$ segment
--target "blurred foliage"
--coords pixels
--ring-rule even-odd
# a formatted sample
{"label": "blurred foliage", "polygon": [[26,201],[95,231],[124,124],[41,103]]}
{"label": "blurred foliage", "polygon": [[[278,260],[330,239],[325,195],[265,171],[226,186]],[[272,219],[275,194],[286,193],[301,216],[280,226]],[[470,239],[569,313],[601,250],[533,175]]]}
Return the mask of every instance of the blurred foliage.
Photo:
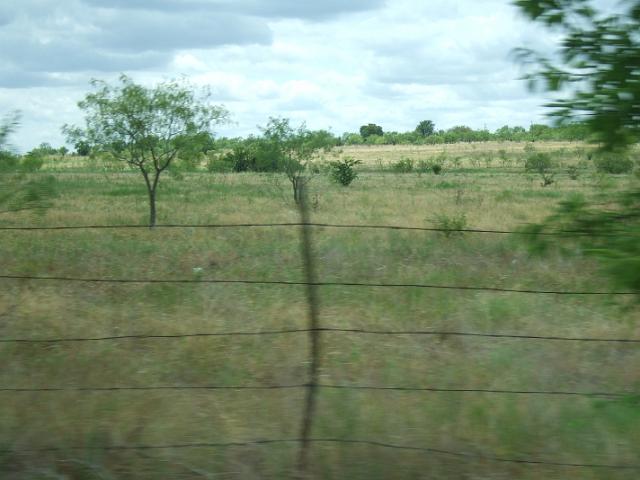
{"label": "blurred foliage", "polygon": [[596,153],[594,160],[597,171],[602,173],[617,174],[626,174],[632,172],[634,165],[634,163],[627,153],[623,152],[613,152],[604,151]]}
{"label": "blurred foliage", "polygon": [[602,203],[590,204],[584,197],[579,195],[561,203],[555,214],[547,218],[543,223],[529,227],[527,231],[533,234],[535,250],[541,252],[558,245],[558,236],[544,236],[545,233],[554,232],[565,233],[567,239],[578,244],[583,253],[597,257],[602,263],[604,270],[610,275],[616,286],[640,293],[640,190],[636,189],[630,191],[619,193],[612,198],[608,196],[601,199],[607,206],[602,208]]}
{"label": "blurred foliage", "polygon": [[16,129],[19,123],[19,114],[16,112],[6,117],[0,124],[0,214],[28,211],[32,213],[43,214],[51,206],[55,191],[55,182],[53,177],[39,178],[28,178],[24,173],[36,172],[42,165],[42,158],[36,154],[28,154],[21,160],[19,156],[8,150],[7,144],[9,135]]}
{"label": "blurred foliage", "polygon": [[52,176],[48,176],[41,179],[29,179],[22,175],[6,175],[5,173],[0,181],[0,214],[23,212],[27,211],[39,215],[44,214],[52,205],[52,201],[56,193],[56,185],[55,180]]}
{"label": "blurred foliage", "polygon": [[[557,58],[553,61],[543,57],[528,49],[516,50],[522,62],[534,64],[539,69],[528,77],[532,86],[539,85],[550,92],[563,92],[562,97],[549,105],[552,109],[551,115],[562,123],[582,121],[591,133],[593,139],[601,143],[601,152],[594,158],[598,171],[606,173],[629,173],[634,165],[627,155],[628,147],[640,139],[640,0],[628,0],[617,4],[615,13],[607,14],[597,10],[589,0],[518,0],[514,3],[530,19],[564,35]],[[600,259],[604,269],[616,285],[640,293],[640,189],[636,184],[629,191],[606,196],[597,204],[591,204],[580,196],[562,203],[554,215],[532,228],[533,233],[539,234],[550,230],[580,232],[574,239],[583,251]],[[545,248],[550,244],[541,235],[534,235],[537,248]]]}
{"label": "blurred foliage", "polygon": [[622,149],[640,138],[640,34],[640,0],[629,0],[619,3],[615,14],[605,14],[595,9],[589,0],[518,0],[514,2],[527,17],[552,29],[555,33],[562,32],[564,36],[556,59],[552,60],[527,49],[517,49],[516,54],[526,64],[538,66],[538,70],[528,76],[532,86],[540,85],[550,92],[570,92],[549,105],[553,110],[552,115],[562,123],[582,121],[606,150]]}

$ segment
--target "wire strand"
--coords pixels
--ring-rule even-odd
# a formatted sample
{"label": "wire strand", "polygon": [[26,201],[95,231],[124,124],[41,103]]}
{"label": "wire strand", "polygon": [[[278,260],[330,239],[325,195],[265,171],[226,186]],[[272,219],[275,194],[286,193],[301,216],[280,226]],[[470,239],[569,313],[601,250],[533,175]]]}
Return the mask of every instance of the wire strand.
{"label": "wire strand", "polygon": [[[408,387],[390,386],[347,385],[327,384],[313,384],[316,388],[334,390],[413,392],[448,393],[467,393],[513,395],[562,396],[605,397],[612,397],[625,398],[633,395],[632,393],[610,392],[587,392],[540,390],[477,389],[467,388]],[[223,390],[234,391],[252,390],[256,391],[267,390],[285,390],[309,388],[311,384],[303,384],[258,386],[237,386],[215,385],[191,386],[124,386],[102,387],[61,387],[19,388],[0,387],[0,392],[7,393],[55,393],[74,392],[97,393],[131,391],[212,391]]]}
{"label": "wire strand", "polygon": [[[528,458],[509,458],[427,447],[403,445],[378,441],[354,439],[326,438],[310,438],[308,442],[318,444],[329,444],[362,445],[389,449],[420,452],[446,456],[451,456],[475,460],[538,466],[562,467],[571,468],[610,469],[627,470],[640,470],[640,465],[630,465],[598,463],[587,463],[548,461]],[[159,445],[129,445],[93,446],[48,447],[29,449],[0,449],[1,453],[9,454],[40,453],[51,453],[73,451],[97,451],[166,450],[226,448],[257,446],[264,446],[282,444],[300,443],[302,439],[269,439],[238,442],[229,442],[223,443],[215,442],[182,443]]]}
{"label": "wire strand", "polygon": [[[155,225],[153,229],[222,229],[245,228],[282,228],[308,226],[318,228],[380,230],[413,231],[444,233],[461,233],[484,234],[537,236],[604,236],[629,235],[629,232],[610,232],[604,233],[575,230],[569,230],[545,232],[532,232],[521,230],[479,229],[470,228],[464,229],[391,225],[351,224],[316,223],[284,222],[282,223],[240,223],[218,224],[173,224]],[[103,230],[150,229],[149,225],[137,225],[126,224],[122,225],[88,225],[66,226],[12,226],[0,227],[0,231],[57,231],[80,230]]]}
{"label": "wire strand", "polygon": [[313,283],[298,281],[283,281],[232,279],[124,279],[90,278],[56,276],[0,275],[0,279],[10,280],[47,281],[85,283],[128,284],[233,284],[256,285],[303,286],[314,285],[320,287],[331,287],[335,286],[346,287],[385,288],[410,288],[465,291],[504,293],[539,294],[577,296],[631,296],[636,295],[640,292],[632,292],[626,291],[622,292],[582,291],[567,291],[505,288],[476,286],[458,286],[410,283],[403,284],[385,283],[343,282],[319,282]]}
{"label": "wire strand", "polygon": [[178,339],[245,336],[272,336],[296,334],[305,334],[315,331],[326,333],[341,333],[361,335],[398,336],[422,336],[488,338],[501,339],[574,342],[605,343],[640,344],[640,339],[625,339],[551,336],[533,335],[520,335],[447,331],[393,331],[323,327],[315,329],[287,329],[266,331],[244,332],[240,331],[236,332],[201,333],[181,334],[139,334],[96,337],[46,338],[39,339],[29,338],[0,339],[0,343],[39,344],[73,343],[132,340],[173,340]]}

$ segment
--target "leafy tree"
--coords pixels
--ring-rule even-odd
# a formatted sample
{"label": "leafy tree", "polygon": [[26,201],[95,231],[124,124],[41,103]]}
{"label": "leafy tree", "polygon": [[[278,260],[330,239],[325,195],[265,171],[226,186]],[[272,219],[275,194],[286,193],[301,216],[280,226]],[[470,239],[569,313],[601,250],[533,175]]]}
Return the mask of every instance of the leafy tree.
{"label": "leafy tree", "polygon": [[43,156],[56,155],[59,151],[52,147],[49,143],[43,142],[38,147],[34,148],[31,152],[37,155]]}
{"label": "leafy tree", "polygon": [[361,135],[354,133],[346,133],[342,135],[342,143],[345,145],[362,145],[363,143],[363,138]]}
{"label": "leafy tree", "polygon": [[90,155],[91,151],[91,146],[88,141],[82,140],[80,140],[74,143],[74,147],[76,154],[83,157],[88,156]]}
{"label": "leafy tree", "polygon": [[324,131],[311,131],[307,129],[305,123],[294,129],[290,124],[290,120],[285,118],[270,118],[266,126],[262,130],[265,143],[271,148],[272,154],[277,161],[280,170],[284,172],[291,183],[293,191],[294,201],[299,205],[302,200],[303,188],[308,184],[312,177],[316,173],[311,164],[314,158],[322,151],[328,151],[335,145],[333,136]]}
{"label": "leafy tree", "polygon": [[384,134],[382,127],[372,123],[371,124],[360,126],[360,134],[364,140],[371,136],[375,135],[379,136],[383,136]]}
{"label": "leafy tree", "polygon": [[[582,120],[593,137],[600,142],[603,151],[619,153],[640,137],[640,0],[630,0],[620,3],[618,14],[605,15],[594,8],[589,0],[519,0],[514,3],[532,20],[564,34],[557,64],[528,50],[518,50],[522,60],[538,65],[539,70],[530,75],[531,80],[554,92],[564,91],[566,95],[551,104],[552,115],[565,122],[569,120]],[[582,198],[576,198],[562,203],[558,211],[541,224],[531,228],[536,234],[550,230],[563,231],[570,230],[584,232],[577,240],[585,252],[596,255],[616,284],[640,293],[640,201],[640,188],[636,186],[630,190],[598,199],[596,204],[590,204]],[[539,237],[538,245],[545,245]]]}
{"label": "leafy tree", "polygon": [[529,129],[529,133],[532,140],[543,140],[549,139],[549,136],[552,130],[548,125],[540,124],[532,124]]}
{"label": "leafy tree", "polygon": [[423,137],[427,137],[433,135],[435,131],[435,125],[433,121],[429,120],[422,120],[417,126],[415,130],[417,133]]}
{"label": "leafy tree", "polygon": [[111,85],[97,79],[90,82],[97,91],[87,94],[78,105],[85,113],[85,129],[65,126],[62,131],[67,134],[70,143],[78,145],[83,141],[110,154],[141,172],[147,189],[149,202],[149,223],[152,228],[156,223],[156,205],[157,191],[161,174],[170,167],[173,161],[183,153],[188,154],[194,150],[199,143],[208,141],[208,136],[202,134],[210,131],[211,127],[226,120],[227,112],[222,106],[209,106],[207,94],[200,98],[189,85],[173,81],[160,84],[151,89],[137,84],[123,74],[118,85]]}

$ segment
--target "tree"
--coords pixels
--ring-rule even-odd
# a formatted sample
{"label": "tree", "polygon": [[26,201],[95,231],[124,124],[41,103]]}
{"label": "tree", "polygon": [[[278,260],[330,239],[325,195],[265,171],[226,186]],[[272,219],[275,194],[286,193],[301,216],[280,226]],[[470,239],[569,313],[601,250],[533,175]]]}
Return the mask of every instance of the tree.
{"label": "tree", "polygon": [[382,127],[372,123],[371,124],[360,126],[360,134],[364,140],[371,136],[375,135],[379,136],[383,136],[384,134]]}
{"label": "tree", "polygon": [[76,142],[75,142],[74,146],[75,152],[78,155],[84,157],[89,156],[91,152],[91,146],[88,141],[80,140]]}
{"label": "tree", "polygon": [[562,122],[583,120],[604,148],[610,150],[622,148],[640,139],[640,28],[640,0],[628,0],[619,4],[618,14],[605,15],[595,9],[589,0],[518,0],[514,2],[528,18],[564,34],[562,45],[555,62],[528,49],[517,49],[516,54],[526,64],[535,65],[539,68],[528,76],[532,86],[540,85],[551,92],[571,92],[550,104],[552,115]]}
{"label": "tree", "polygon": [[292,127],[288,118],[270,118],[266,126],[262,128],[263,138],[267,145],[271,147],[272,154],[276,159],[279,169],[285,173],[292,185],[294,200],[299,205],[302,201],[303,189],[309,182],[316,172],[312,168],[312,162],[319,152],[330,150],[335,144],[335,138],[327,131],[309,131],[304,123],[296,128]]}
{"label": "tree", "polygon": [[[539,70],[529,76],[530,80],[553,92],[565,91],[565,96],[549,105],[552,110],[551,115],[563,121],[581,120],[593,137],[601,143],[601,149],[607,153],[619,154],[640,137],[640,0],[630,0],[620,3],[618,13],[607,16],[596,10],[588,0],[519,0],[514,3],[532,20],[565,34],[558,57],[559,65],[528,50],[519,49],[520,58],[538,66]],[[626,191],[607,194],[592,203],[577,197],[562,203],[556,213],[540,224],[531,227],[532,233],[542,233],[549,230],[583,232],[577,239],[583,250],[598,257],[614,282],[634,292],[640,292],[640,193],[638,185]],[[539,235],[537,244],[543,247],[545,243]]]}
{"label": "tree", "polygon": [[435,131],[435,125],[433,121],[429,120],[422,120],[417,126],[415,130],[416,133],[423,137],[427,137],[433,135]]}
{"label": "tree", "polygon": [[147,189],[149,204],[149,224],[152,228],[156,223],[156,205],[157,191],[161,175],[181,153],[192,152],[198,142],[207,141],[208,137],[202,133],[209,132],[212,126],[224,122],[227,118],[227,112],[223,107],[209,105],[206,93],[200,98],[189,85],[175,81],[160,84],[151,89],[134,83],[129,77],[122,75],[117,86],[96,79],[91,82],[96,91],[88,94],[77,104],[85,113],[86,127],[82,129],[65,125],[63,132],[67,134],[69,143],[79,146],[84,141],[93,147],[110,154],[141,172]]}

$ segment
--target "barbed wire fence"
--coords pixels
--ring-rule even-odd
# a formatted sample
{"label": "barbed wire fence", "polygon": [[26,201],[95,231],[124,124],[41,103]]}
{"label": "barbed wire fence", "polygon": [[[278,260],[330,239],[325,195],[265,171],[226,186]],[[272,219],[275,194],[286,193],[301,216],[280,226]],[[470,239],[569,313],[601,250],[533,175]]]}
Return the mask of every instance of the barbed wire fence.
{"label": "barbed wire fence", "polygon": [[[301,221],[288,223],[189,224],[157,225],[155,229],[289,228],[300,228],[300,245],[305,281],[284,281],[245,279],[209,279],[101,278],[0,274],[0,279],[36,282],[60,282],[126,284],[233,284],[287,286],[305,286],[308,311],[308,328],[254,331],[206,332],[167,335],[159,334],[56,338],[0,338],[0,344],[53,344],[155,340],[162,341],[197,338],[299,335],[309,335],[309,358],[306,382],[287,385],[173,385],[78,387],[51,387],[17,388],[0,385],[0,394],[81,392],[92,394],[104,394],[128,391],[215,391],[225,390],[240,391],[301,390],[306,391],[300,424],[300,434],[298,438],[260,440],[222,443],[206,442],[153,445],[124,445],[51,447],[31,449],[0,449],[0,453],[52,453],[78,450],[127,451],[201,449],[289,444],[298,446],[296,477],[307,479],[312,445],[326,444],[359,445],[388,449],[418,452],[478,461],[564,468],[618,470],[627,471],[640,470],[640,465],[628,465],[601,463],[575,463],[540,460],[533,458],[510,458],[411,445],[402,445],[373,440],[336,438],[314,438],[313,433],[317,396],[320,390],[386,391],[417,393],[442,393],[562,397],[624,398],[638,395],[639,392],[581,391],[502,389],[442,388],[423,386],[394,386],[348,385],[320,383],[322,333],[377,336],[451,336],[514,341],[560,342],[640,345],[640,339],[580,337],[548,335],[527,335],[437,330],[383,330],[321,326],[319,318],[319,287],[334,286],[349,288],[406,288],[542,295],[583,296],[635,296],[639,292],[621,291],[577,291],[534,289],[516,289],[485,286],[349,282],[322,282],[317,279],[313,246],[313,228],[364,229],[505,235],[588,236],[594,232],[578,231],[532,232],[489,229],[458,229],[415,227],[384,225],[349,225],[311,222],[305,195],[299,207]],[[0,231],[45,232],[84,230],[149,229],[143,225],[82,225],[78,226],[0,226]]]}

